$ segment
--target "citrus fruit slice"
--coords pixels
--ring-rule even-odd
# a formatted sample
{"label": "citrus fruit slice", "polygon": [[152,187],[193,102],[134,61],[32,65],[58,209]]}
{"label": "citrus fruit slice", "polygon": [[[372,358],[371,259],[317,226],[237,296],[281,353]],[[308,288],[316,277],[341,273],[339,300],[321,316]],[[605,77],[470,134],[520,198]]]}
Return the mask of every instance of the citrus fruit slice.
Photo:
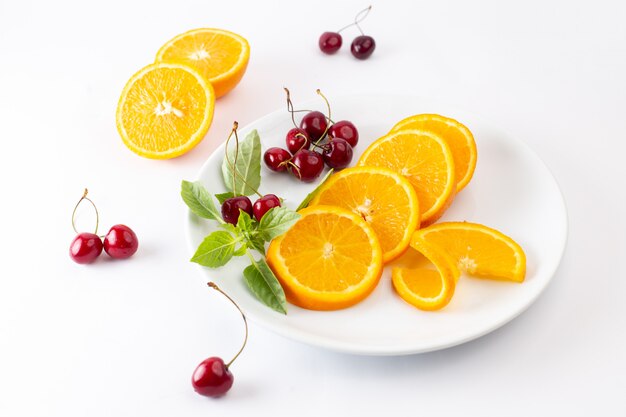
{"label": "citrus fruit slice", "polygon": [[400,297],[410,304],[422,310],[437,310],[443,308],[450,302],[455,290],[456,281],[460,274],[452,259],[444,252],[437,247],[418,239],[411,239],[411,246],[427,258],[434,265],[436,269],[419,268],[415,269],[405,268],[392,268],[392,285]]}
{"label": "citrus fruit slice", "polygon": [[382,251],[374,230],[359,216],[338,207],[326,206],[316,206],[303,209],[299,212],[302,216],[286,233],[271,241],[267,253],[267,262],[280,282],[290,303],[304,308],[316,310],[333,310],[348,307],[360,301],[372,292],[379,280],[382,272]]}
{"label": "citrus fruit slice", "polygon": [[117,106],[116,122],[118,131],[125,145],[134,152],[144,157],[156,159],[166,159],[178,156],[190,150],[203,139],[212,121],[215,97],[212,86],[195,70],[184,65],[171,63],[150,64],[132,76],[123,90]]}
{"label": "citrus fruit slice", "polygon": [[375,231],[383,251],[383,262],[386,263],[402,254],[409,244],[412,234],[419,226],[419,202],[414,189],[406,178],[388,169],[376,167],[352,167],[335,173],[323,184],[310,204],[315,205],[319,204],[336,206],[344,208],[356,214],[365,220]]}
{"label": "citrus fruit slice", "polygon": [[206,78],[213,86],[217,97],[223,96],[235,87],[243,77],[249,60],[250,48],[247,40],[239,35],[225,30],[210,28],[200,28],[183,33],[175,37],[163,45],[157,53],[156,62],[176,62],[185,64],[194,68]]}
{"label": "citrus fruit slice", "polygon": [[473,175],[475,169],[477,158],[477,154],[476,145],[472,133],[466,126],[455,120],[447,117],[436,114],[418,114],[404,119],[399,122],[392,128],[392,132],[401,130],[414,129],[429,131],[438,135],[445,139],[451,150],[455,165],[456,191],[457,193],[469,183]]}
{"label": "citrus fruit slice", "polygon": [[366,149],[357,164],[361,166],[376,166],[390,169],[405,176],[415,188],[419,201],[422,225],[428,225],[439,219],[452,202],[456,191],[455,171],[453,158],[450,148],[445,140],[440,136],[424,130],[403,130],[390,133],[376,140]]}
{"label": "citrus fruit slice", "polygon": [[498,231],[480,224],[465,222],[443,222],[415,232],[413,240],[423,240],[444,250],[454,259],[460,270],[472,275],[520,282],[524,281],[526,268],[526,257],[524,251],[514,240]]}

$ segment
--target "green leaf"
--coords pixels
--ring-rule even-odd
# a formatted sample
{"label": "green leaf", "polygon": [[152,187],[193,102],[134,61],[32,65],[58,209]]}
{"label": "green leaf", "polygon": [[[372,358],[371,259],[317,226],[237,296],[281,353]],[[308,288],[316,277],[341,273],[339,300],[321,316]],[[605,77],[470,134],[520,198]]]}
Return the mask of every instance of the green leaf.
{"label": "green leaf", "polygon": [[265,255],[265,241],[262,237],[258,235],[255,235],[247,239],[247,246],[251,249],[253,249],[257,251],[263,255]]}
{"label": "green leaf", "polygon": [[259,224],[258,231],[260,235],[264,240],[269,241],[284,233],[292,227],[294,223],[300,219],[301,215],[294,211],[283,206],[281,207],[274,207],[264,214]]}
{"label": "green leaf", "polygon": [[226,231],[216,231],[207,236],[199,246],[191,261],[207,267],[213,268],[225,265],[233,256],[237,244],[241,241]]}
{"label": "green leaf", "polygon": [[248,213],[240,209],[240,214],[237,223],[237,228],[244,236],[249,237],[252,232],[253,232],[255,228],[253,224],[253,220]]}
{"label": "green leaf", "polygon": [[248,248],[246,244],[242,244],[238,249],[237,248],[233,254],[233,256],[242,256],[245,254],[246,254]]}
{"label": "green leaf", "polygon": [[283,290],[279,282],[267,264],[264,258],[257,261],[249,254],[252,264],[245,268],[243,273],[245,282],[248,287],[255,296],[266,305],[274,310],[283,314],[287,314],[286,298]]}
{"label": "green leaf", "polygon": [[[238,195],[250,195],[256,192],[260,185],[261,149],[260,139],[257,131],[253,129],[238,146],[231,145],[227,151],[228,158],[225,157],[222,166],[222,174],[225,185],[228,190]],[[233,183],[233,168],[236,170],[237,174]]]}
{"label": "green leaf", "polygon": [[296,211],[298,211],[304,208],[306,208],[316,195],[319,191],[322,186],[329,178],[333,172],[335,170],[331,169],[324,177],[315,189],[305,197],[305,198],[300,204],[297,208]]}
{"label": "green leaf", "polygon": [[230,192],[226,192],[226,193],[215,194],[216,199],[219,201],[220,205],[224,203],[224,201],[230,198],[234,197],[234,193]]}
{"label": "green leaf", "polygon": [[193,213],[200,217],[217,221],[221,223],[224,223],[220,213],[215,206],[211,196],[201,183],[197,182],[191,182],[183,180],[181,186],[181,195],[183,200]]}

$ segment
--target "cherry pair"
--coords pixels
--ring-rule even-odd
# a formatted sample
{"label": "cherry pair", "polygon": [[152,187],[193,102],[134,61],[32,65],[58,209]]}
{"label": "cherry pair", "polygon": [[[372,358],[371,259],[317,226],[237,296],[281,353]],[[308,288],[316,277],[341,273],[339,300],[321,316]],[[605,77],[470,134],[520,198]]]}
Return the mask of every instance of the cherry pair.
{"label": "cherry pair", "polygon": [[[72,217],[72,226],[77,234],[71,243],[69,252],[70,256],[76,263],[83,264],[91,263],[101,254],[103,249],[111,257],[117,259],[125,259],[133,255],[138,250],[138,240],[136,234],[127,226],[120,224],[114,225],[104,237],[104,239],[97,235],[99,216],[97,208],[91,199],[87,197],[88,191],[86,188],[83,195],[76,205]],[[95,209],[96,215],[96,229],[94,233],[90,233],[86,232],[80,233],[76,230],[74,219],[77,208],[83,200],[89,201]]]}
{"label": "cherry pair", "polygon": [[227,199],[222,203],[221,210],[222,218],[228,223],[236,225],[240,215],[240,211],[244,211],[255,218],[258,222],[271,208],[282,206],[280,200],[275,194],[267,194],[257,199],[253,204],[247,196],[238,196]]}
{"label": "cherry pair", "polygon": [[359,24],[367,15],[371,9],[371,5],[369,7],[359,12],[355,17],[355,21],[349,25],[335,32],[324,32],[320,37],[318,42],[320,50],[327,54],[334,54],[341,48],[343,41],[340,32],[355,24],[361,33],[361,35],[356,37],[352,42],[351,47],[351,54],[358,59],[363,60],[369,58],[372,54],[376,46],[374,39],[370,36],[364,34],[359,25]]}

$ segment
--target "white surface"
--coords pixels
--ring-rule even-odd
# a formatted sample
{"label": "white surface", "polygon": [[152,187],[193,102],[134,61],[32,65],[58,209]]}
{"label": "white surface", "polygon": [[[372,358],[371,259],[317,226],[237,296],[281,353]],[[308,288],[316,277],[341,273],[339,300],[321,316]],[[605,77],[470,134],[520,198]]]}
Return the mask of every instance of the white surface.
{"label": "white surface", "polygon": [[[377,2],[363,27],[375,37],[379,47],[369,61],[356,61],[344,50],[335,57],[322,56],[315,47],[320,32],[343,26],[364,4],[360,2],[303,2],[117,1],[94,3],[65,0],[46,2],[0,0],[0,75],[1,177],[0,408],[1,416],[176,416],[377,415],[386,414],[527,416],[532,415],[625,415],[626,403],[621,399],[626,381],[626,283],[623,262],[626,245],[625,155],[626,123],[626,6],[620,1],[439,2]],[[283,105],[282,86],[290,86],[297,100],[313,99],[315,87],[333,94],[356,92],[401,92],[436,98],[486,116],[510,136],[525,141],[551,168],[563,190],[568,207],[570,232],[565,256],[553,282],[531,308],[508,325],[476,341],[434,353],[396,358],[375,358],[338,354],[287,340],[252,324],[250,345],[234,366],[235,384],[228,396],[216,402],[195,395],[188,381],[196,364],[209,355],[232,356],[243,335],[239,316],[219,295],[209,291],[189,258],[184,233],[184,207],[178,196],[181,178],[193,178],[211,151],[225,139],[233,119],[244,125]],[[150,161],[135,156],[122,145],[114,126],[115,107],[121,88],[134,71],[151,61],[159,46],[173,35],[198,26],[220,26],[246,35],[253,47],[249,70],[237,90],[219,101],[209,136],[191,153],[174,161]],[[66,255],[72,237],[69,214],[85,185],[103,213],[103,226],[123,222],[136,229],[141,245],[136,258],[122,262],[104,260],[88,267],[73,264]],[[87,227],[91,213],[85,210],[80,220]]]}
{"label": "white surface", "polygon": [[[353,159],[354,164],[369,144],[384,134],[398,121],[410,114],[432,112],[453,116],[468,126],[476,138],[479,160],[472,182],[458,196],[441,221],[471,221],[492,226],[511,236],[522,245],[527,255],[527,276],[523,285],[464,278],[460,280],[451,303],[440,312],[421,312],[401,300],[391,288],[391,265],[387,266],[376,289],[366,300],[348,309],[326,312],[311,311],[289,305],[287,316],[276,313],[259,302],[244,284],[241,272],[249,262],[246,257],[234,260],[219,271],[203,268],[207,280],[214,280],[236,300],[250,318],[281,335],[313,345],[348,353],[376,355],[400,355],[438,350],[469,341],[490,332],[511,320],[530,305],[547,286],[558,266],[566,243],[567,216],[561,193],[553,177],[539,158],[522,142],[497,131],[489,123],[470,113],[432,100],[394,94],[353,94],[333,98],[332,107],[335,120],[346,119],[353,121],[359,129],[359,141]],[[240,130],[242,140],[253,128],[259,132],[263,150],[275,146],[284,146],[285,133],[294,126],[289,113],[283,108],[249,124]],[[304,184],[287,175],[278,175],[263,167],[260,193],[277,193],[286,198],[286,204],[294,209],[317,184]],[[224,158],[224,146],[219,146],[200,170],[197,178],[213,193],[227,192],[221,180],[221,168]],[[187,228],[192,255],[206,235],[217,229],[216,222],[203,220],[189,213]],[[319,99],[300,104],[298,108],[319,108]]]}

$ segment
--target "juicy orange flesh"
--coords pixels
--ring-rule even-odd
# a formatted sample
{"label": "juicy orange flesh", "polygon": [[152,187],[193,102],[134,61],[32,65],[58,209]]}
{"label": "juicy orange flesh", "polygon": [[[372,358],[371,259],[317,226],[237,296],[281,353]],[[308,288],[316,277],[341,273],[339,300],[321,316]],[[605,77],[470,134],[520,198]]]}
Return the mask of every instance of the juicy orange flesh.
{"label": "juicy orange flesh", "polygon": [[243,50],[242,44],[238,40],[223,34],[203,31],[195,34],[190,34],[177,40],[170,45],[160,58],[164,61],[174,61],[184,63],[195,68],[209,80],[222,74],[236,65]]}
{"label": "juicy orange flesh", "polygon": [[310,214],[298,221],[285,236],[280,245],[280,255],[285,260],[285,264],[291,275],[295,277],[304,286],[316,291],[327,292],[342,292],[355,285],[360,284],[367,273],[372,262],[372,249],[370,240],[365,232],[348,218],[334,215]]}
{"label": "juicy orange flesh", "polygon": [[374,230],[379,239],[383,253],[394,249],[405,236],[407,228],[406,220],[410,217],[411,203],[407,194],[398,188],[402,187],[391,178],[380,175],[364,174],[353,174],[348,177],[337,180],[332,187],[319,194],[318,204],[337,206],[347,209],[362,217]]}
{"label": "juicy orange flesh", "polygon": [[404,175],[411,183],[415,189],[419,201],[421,214],[425,213],[437,203],[439,197],[444,194],[446,187],[450,180],[448,177],[447,166],[440,163],[445,160],[444,152],[440,144],[433,140],[415,140],[415,136],[398,134],[395,139],[381,142],[375,150],[367,155],[366,159],[359,161],[360,165],[385,167]]}
{"label": "juicy orange flesh", "polygon": [[130,89],[122,108],[123,114],[122,124],[125,130],[133,133],[128,137],[139,146],[146,151],[161,152],[181,146],[189,142],[191,136],[197,132],[203,122],[207,104],[206,92],[193,75],[181,69],[173,68],[161,68],[145,74],[137,80]]}
{"label": "juicy orange flesh", "polygon": [[445,139],[451,149],[455,165],[455,175],[457,182],[463,181],[469,173],[470,157],[471,152],[466,134],[472,135],[466,128],[464,132],[462,127],[448,121],[444,118],[433,115],[423,115],[426,117],[416,119],[406,123],[394,126],[393,130],[406,129],[414,129],[430,131],[440,136]]}
{"label": "juicy orange flesh", "polygon": [[455,230],[434,230],[422,235],[427,242],[435,244],[445,249],[448,254],[454,258],[460,270],[470,274],[500,277],[510,277],[517,268],[518,259],[514,249],[496,237],[479,231],[471,230],[453,229]]}
{"label": "juicy orange flesh", "polygon": [[442,279],[440,274],[437,270],[431,269],[421,269],[406,269],[401,272],[402,279],[407,287],[418,297],[427,299],[436,297],[440,295],[442,291]]}

